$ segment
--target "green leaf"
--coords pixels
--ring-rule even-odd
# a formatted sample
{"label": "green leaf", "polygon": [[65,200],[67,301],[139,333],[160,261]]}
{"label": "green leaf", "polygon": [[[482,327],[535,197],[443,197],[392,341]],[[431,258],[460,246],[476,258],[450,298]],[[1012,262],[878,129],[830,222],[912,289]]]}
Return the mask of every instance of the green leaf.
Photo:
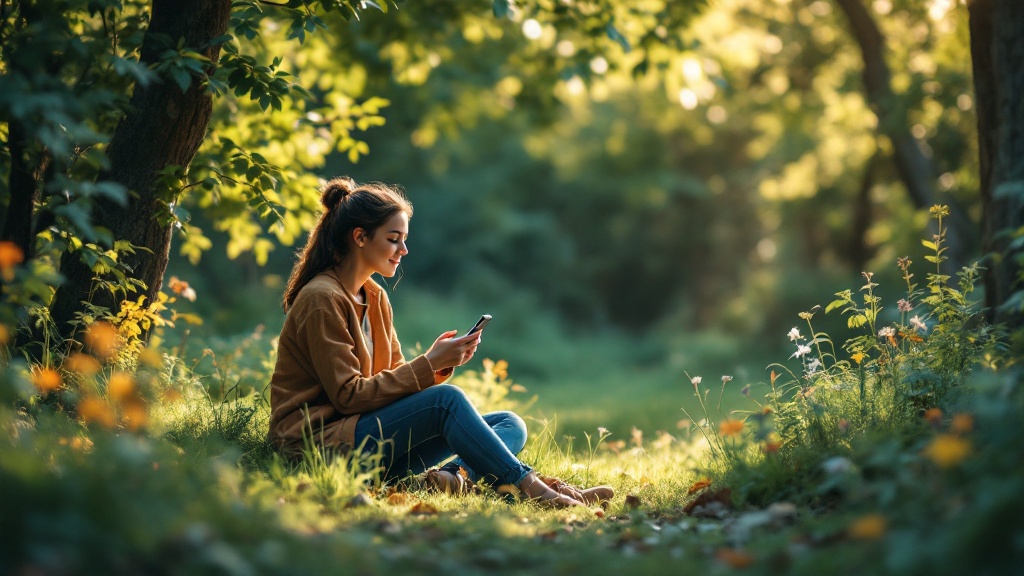
{"label": "green leaf", "polygon": [[629,42],[617,29],[611,22],[606,27],[606,33],[609,38],[616,42],[622,47],[624,51],[628,52],[631,50],[631,46]]}
{"label": "green leaf", "polygon": [[922,245],[927,248],[933,250],[937,250],[937,247],[935,243],[927,240],[922,240]]}
{"label": "green leaf", "polygon": [[826,314],[842,306],[847,303],[845,300],[835,300],[826,306],[825,311]]}
{"label": "green leaf", "polygon": [[176,67],[173,67],[168,70],[172,80],[176,83],[183,93],[187,92],[191,84],[191,75],[184,69]]}

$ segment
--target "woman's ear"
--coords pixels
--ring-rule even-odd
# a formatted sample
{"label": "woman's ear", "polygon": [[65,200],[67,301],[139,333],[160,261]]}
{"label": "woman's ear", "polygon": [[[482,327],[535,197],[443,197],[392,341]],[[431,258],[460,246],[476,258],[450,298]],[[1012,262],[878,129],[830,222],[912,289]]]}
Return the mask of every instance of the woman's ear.
{"label": "woman's ear", "polygon": [[366,240],[366,233],[364,229],[357,227],[352,230],[352,239],[356,246],[362,248]]}

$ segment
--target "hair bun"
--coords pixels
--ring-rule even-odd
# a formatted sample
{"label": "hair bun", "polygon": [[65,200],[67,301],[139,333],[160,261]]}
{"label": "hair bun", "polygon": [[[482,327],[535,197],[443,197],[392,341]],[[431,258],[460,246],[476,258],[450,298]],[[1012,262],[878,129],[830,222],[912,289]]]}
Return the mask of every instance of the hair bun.
{"label": "hair bun", "polygon": [[327,182],[322,188],[321,197],[321,201],[327,211],[331,211],[347,196],[356,188],[356,184],[354,180],[349,177],[335,177]]}

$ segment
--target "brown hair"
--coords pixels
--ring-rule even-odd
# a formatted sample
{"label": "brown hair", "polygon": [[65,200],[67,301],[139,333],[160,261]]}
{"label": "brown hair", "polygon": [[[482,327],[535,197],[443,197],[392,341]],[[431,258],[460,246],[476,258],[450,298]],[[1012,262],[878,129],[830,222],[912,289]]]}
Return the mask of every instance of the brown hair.
{"label": "brown hair", "polygon": [[413,212],[412,206],[400,189],[379,183],[358,184],[349,177],[338,177],[328,181],[321,190],[321,202],[325,209],[308,238],[291,273],[283,299],[283,306],[286,313],[301,289],[318,274],[343,261],[349,250],[351,231],[360,227],[372,238],[374,232],[396,213],[404,212],[411,217]]}

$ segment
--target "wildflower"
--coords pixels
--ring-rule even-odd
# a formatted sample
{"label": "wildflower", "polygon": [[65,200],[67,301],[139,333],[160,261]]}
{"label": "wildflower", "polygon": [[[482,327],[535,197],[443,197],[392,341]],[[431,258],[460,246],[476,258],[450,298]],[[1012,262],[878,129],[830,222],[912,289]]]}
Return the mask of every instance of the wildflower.
{"label": "wildflower", "polygon": [[24,261],[24,252],[16,243],[9,241],[2,241],[0,244],[0,273],[5,281],[9,282],[14,279],[15,271],[15,267]]}
{"label": "wildflower", "polygon": [[110,406],[95,396],[88,396],[81,401],[78,406],[78,414],[86,424],[95,422],[107,428],[113,428],[115,422],[114,413]]}
{"label": "wildflower", "polygon": [[822,366],[821,362],[818,358],[814,358],[810,363],[809,362],[806,368],[806,372],[808,376],[815,374]]}
{"label": "wildflower", "polygon": [[182,291],[181,296],[186,299],[190,301],[195,301],[197,296],[196,291],[191,287],[187,287]]}
{"label": "wildflower", "polygon": [[126,403],[123,409],[123,418],[128,429],[134,432],[138,430],[146,423],[148,416],[145,406],[142,402],[136,401]]}
{"label": "wildflower", "polygon": [[800,333],[797,327],[793,327],[788,334],[790,341],[796,341],[803,338]]}
{"label": "wildflower", "polygon": [[741,389],[741,394],[748,397],[750,396],[750,385],[748,384]]}
{"label": "wildflower", "polygon": [[942,468],[949,468],[958,464],[970,454],[971,450],[971,444],[968,440],[949,434],[941,434],[933,439],[923,451],[923,455],[930,459]]}
{"label": "wildflower", "polygon": [[853,359],[857,365],[860,365],[865,357],[864,353],[859,352],[852,355],[851,354],[851,359]]}
{"label": "wildflower", "polygon": [[71,355],[65,359],[63,366],[64,369],[70,372],[75,372],[87,377],[92,377],[99,373],[102,369],[100,363],[93,356],[79,352]]}
{"label": "wildflower", "polygon": [[922,332],[927,332],[928,328],[926,324],[916,315],[909,320],[911,327],[915,330]]}
{"label": "wildflower", "polygon": [[933,205],[929,210],[930,215],[937,218],[944,217],[948,216],[950,213],[948,205]]}
{"label": "wildflower", "polygon": [[493,372],[499,380],[504,380],[508,378],[508,362],[505,360],[499,360],[494,364]]}
{"label": "wildflower", "polygon": [[870,282],[873,276],[873,272],[862,271],[862,274],[868,282]]}
{"label": "wildflower", "polygon": [[606,436],[610,434],[609,430],[607,428],[603,427],[598,427],[597,429],[600,437],[601,436]]}
{"label": "wildflower", "polygon": [[803,320],[811,320],[815,314],[816,310],[820,308],[820,305],[815,305],[810,311],[806,311],[798,313],[798,317]]}
{"label": "wildflower", "polygon": [[869,514],[859,518],[850,525],[847,532],[850,538],[861,540],[876,540],[882,537],[885,533],[887,529],[887,519],[883,516],[879,514]]}
{"label": "wildflower", "polygon": [[793,357],[799,358],[811,352],[811,348],[806,345],[799,344],[795,353],[789,358],[795,358]]}
{"label": "wildflower", "polygon": [[190,301],[195,301],[196,297],[196,291],[185,281],[180,280],[176,276],[172,276],[169,280],[168,285],[172,292]]}
{"label": "wildflower", "polygon": [[32,378],[33,384],[38,388],[41,393],[45,394],[61,387],[62,381],[60,374],[55,370],[48,368],[41,368],[34,372]]}
{"label": "wildflower", "polygon": [[881,338],[887,338],[885,337],[891,338],[895,335],[895,331],[893,327],[882,327],[878,332],[878,337]]}
{"label": "wildflower", "polygon": [[902,257],[897,259],[897,264],[900,269],[904,272],[908,270],[912,262],[908,257]]}
{"label": "wildflower", "polygon": [[691,378],[691,382],[695,389],[697,391],[698,387],[702,380],[702,376],[696,376]]}
{"label": "wildflower", "polygon": [[642,447],[643,437],[643,432],[639,429],[634,426],[631,431],[631,440],[634,445],[639,448]]}
{"label": "wildflower", "polygon": [[897,303],[897,307],[899,312],[906,313],[912,311],[913,306],[908,300],[904,299],[900,299]]}
{"label": "wildflower", "polygon": [[738,434],[743,430],[744,426],[743,421],[732,419],[726,419],[719,424],[719,431],[722,436],[733,436]]}
{"label": "wildflower", "polygon": [[724,385],[730,381],[733,380],[733,377],[728,375],[723,375],[721,378],[723,386]]}
{"label": "wildflower", "polygon": [[85,337],[85,341],[101,360],[109,360],[116,352],[119,346],[117,329],[110,323],[101,321],[93,324],[88,328]]}
{"label": "wildflower", "polygon": [[953,416],[950,427],[953,432],[960,434],[970,432],[973,428],[973,423],[974,423],[972,415],[967,413],[961,413]]}
{"label": "wildflower", "polygon": [[941,424],[943,414],[941,409],[934,407],[925,411],[923,418],[932,425],[937,426]]}
{"label": "wildflower", "polygon": [[110,397],[116,401],[123,402],[129,398],[134,390],[135,384],[133,377],[129,373],[119,371],[112,374],[107,384],[107,392]]}

